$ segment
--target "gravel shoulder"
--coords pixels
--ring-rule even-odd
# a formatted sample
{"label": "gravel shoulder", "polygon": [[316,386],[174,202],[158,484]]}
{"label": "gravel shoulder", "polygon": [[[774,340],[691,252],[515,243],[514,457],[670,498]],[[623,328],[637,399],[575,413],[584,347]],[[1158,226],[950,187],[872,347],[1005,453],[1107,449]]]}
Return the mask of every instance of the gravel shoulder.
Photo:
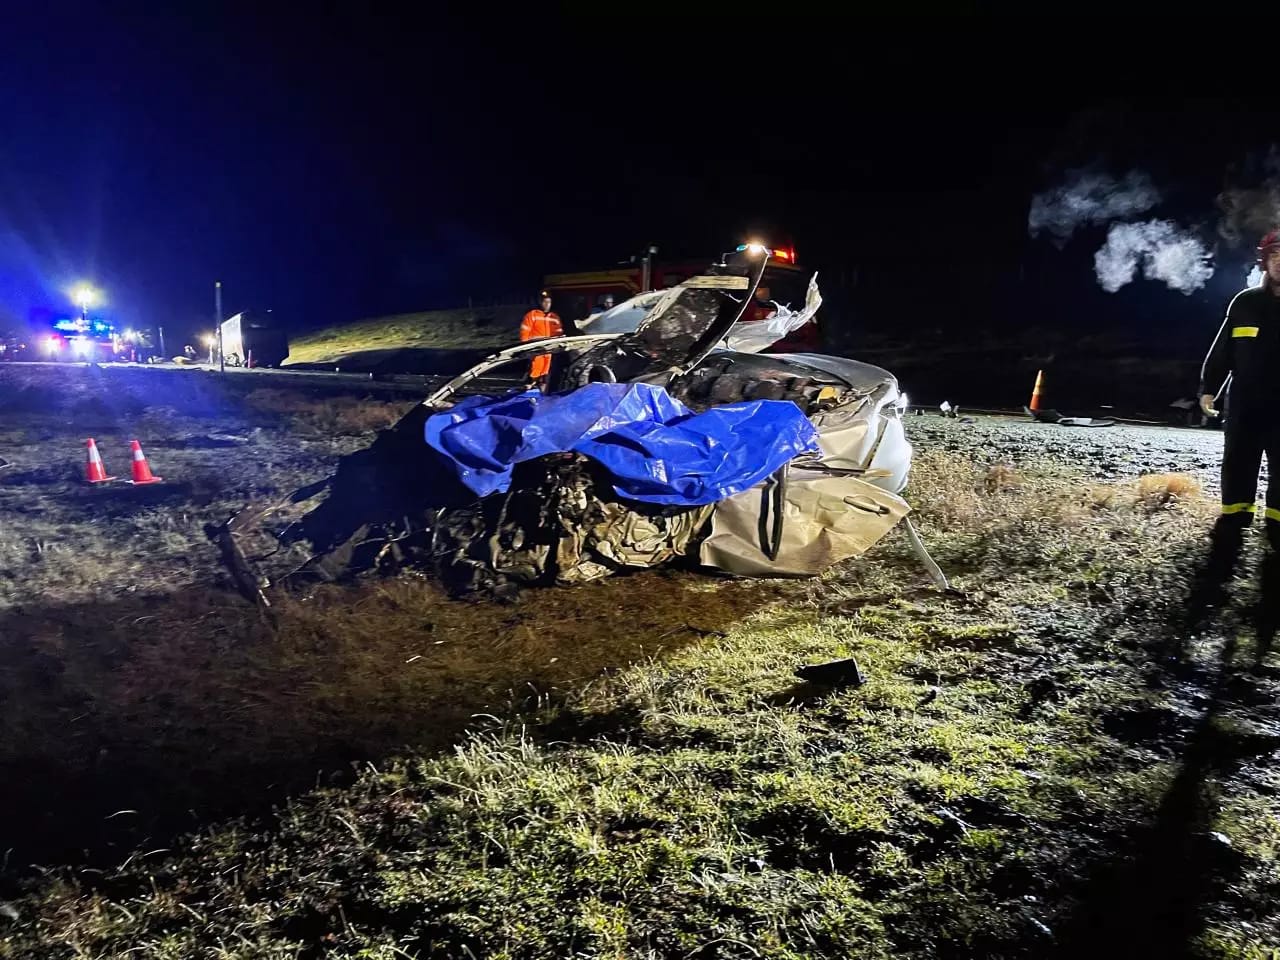
{"label": "gravel shoulder", "polygon": [[1223,434],[1218,430],[1120,424],[1110,427],[1086,428],[1037,423],[1026,419],[998,416],[947,418],[930,413],[906,418],[907,434],[919,450],[938,450],[987,463],[1006,463],[1016,467],[1039,465],[1072,472],[1092,480],[1107,481],[1153,473],[1180,472],[1194,477],[1208,493],[1218,493]]}

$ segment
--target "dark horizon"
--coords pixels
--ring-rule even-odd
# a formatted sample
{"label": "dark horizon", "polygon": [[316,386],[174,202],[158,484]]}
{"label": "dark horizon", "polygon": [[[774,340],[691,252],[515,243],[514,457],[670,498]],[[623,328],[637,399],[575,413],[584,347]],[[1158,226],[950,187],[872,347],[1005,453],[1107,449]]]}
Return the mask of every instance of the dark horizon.
{"label": "dark horizon", "polygon": [[[667,255],[711,257],[751,234],[796,245],[802,265],[819,270],[832,323],[863,331],[939,327],[959,333],[1021,326],[1062,325],[1209,334],[1225,301],[1243,284],[1248,244],[1231,249],[1214,233],[1214,201],[1229,165],[1268,146],[1251,102],[1176,99],[1119,100],[1085,90],[1028,106],[1009,99],[1000,83],[957,78],[950,31],[859,34],[843,61],[754,81],[737,44],[681,34],[627,41],[605,23],[548,15],[545,54],[533,35],[381,20],[372,14],[331,12],[305,18],[209,6],[160,11],[78,9],[74,17],[14,14],[0,66],[10,98],[0,121],[0,325],[23,324],[37,312],[72,312],[66,288],[87,279],[107,293],[104,311],[122,326],[156,326],[188,337],[212,324],[214,280],[224,283],[224,313],[267,308],[290,330],[534,292],[545,272],[609,266],[653,242]],[[1142,278],[1112,295],[1098,289],[1090,264],[1106,226],[1084,228],[1061,251],[1026,230],[1031,197],[1077,167],[1148,171],[1167,199],[1152,215],[1175,217],[1215,246],[1217,271],[1189,297]],[[906,53],[930,54],[923,75],[903,65]]]}

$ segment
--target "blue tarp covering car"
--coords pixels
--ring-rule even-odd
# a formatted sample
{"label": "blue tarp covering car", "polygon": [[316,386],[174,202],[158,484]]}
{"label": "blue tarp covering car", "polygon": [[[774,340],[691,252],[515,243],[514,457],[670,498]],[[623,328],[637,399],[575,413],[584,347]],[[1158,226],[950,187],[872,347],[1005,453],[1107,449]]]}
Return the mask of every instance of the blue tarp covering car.
{"label": "blue tarp covering car", "polygon": [[592,383],[563,395],[544,395],[534,390],[504,398],[472,397],[425,421],[425,441],[445,458],[462,482],[480,497],[508,490],[514,464],[558,452],[578,452],[602,464],[611,474],[615,491],[621,497],[654,504],[692,506],[714,503],[752,487],[800,454],[817,449],[817,431],[794,402],[761,400],[726,404],[695,414],[661,388],[647,384]]}

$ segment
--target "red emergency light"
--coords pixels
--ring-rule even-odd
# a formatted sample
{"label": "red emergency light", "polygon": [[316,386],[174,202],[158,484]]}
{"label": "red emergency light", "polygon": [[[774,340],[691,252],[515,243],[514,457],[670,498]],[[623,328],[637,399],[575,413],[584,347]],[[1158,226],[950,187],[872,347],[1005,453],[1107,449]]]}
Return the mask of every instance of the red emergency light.
{"label": "red emergency light", "polygon": [[777,259],[794,265],[796,261],[796,255],[794,247],[782,249],[771,249],[755,241],[738,245],[736,249],[739,252],[747,251],[764,252],[772,259]]}

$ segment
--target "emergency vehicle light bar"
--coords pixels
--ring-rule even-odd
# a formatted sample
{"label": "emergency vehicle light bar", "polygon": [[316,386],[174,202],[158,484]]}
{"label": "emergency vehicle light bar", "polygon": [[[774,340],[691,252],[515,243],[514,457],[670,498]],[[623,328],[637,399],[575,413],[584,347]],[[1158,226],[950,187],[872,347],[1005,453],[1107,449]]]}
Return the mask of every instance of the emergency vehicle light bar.
{"label": "emergency vehicle light bar", "polygon": [[774,249],[768,248],[761,244],[755,243],[745,243],[737,246],[736,251],[740,252],[751,250],[756,252],[763,251],[770,257],[794,264],[796,260],[794,248],[786,249]]}

